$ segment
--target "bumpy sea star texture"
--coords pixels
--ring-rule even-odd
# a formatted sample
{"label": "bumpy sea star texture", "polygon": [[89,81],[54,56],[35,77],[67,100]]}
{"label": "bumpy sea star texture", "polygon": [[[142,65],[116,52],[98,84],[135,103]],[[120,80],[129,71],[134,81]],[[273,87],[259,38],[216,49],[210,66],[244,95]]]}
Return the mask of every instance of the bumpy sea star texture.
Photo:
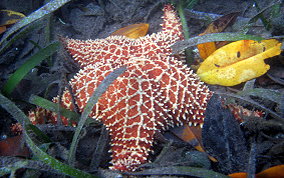
{"label": "bumpy sea star texture", "polygon": [[226,104],[226,105],[222,103],[224,108],[228,108],[232,113],[233,114],[235,119],[239,122],[240,122],[240,123],[245,121],[244,118],[252,118],[252,117],[256,118],[260,118],[260,119],[264,117],[265,113],[262,111],[257,110],[253,111],[247,109],[239,105],[233,104]]}
{"label": "bumpy sea star texture", "polygon": [[[70,53],[76,62],[80,63],[81,69],[70,83],[77,107],[82,113],[88,100],[94,91],[103,80],[108,75],[114,70],[123,66],[127,66],[127,70],[114,81],[100,98],[89,116],[104,122],[103,123],[109,131],[111,139],[112,165],[111,169],[123,171],[135,171],[139,165],[146,163],[154,142],[154,135],[173,126],[187,124],[197,126],[202,126],[207,103],[212,94],[209,90],[190,69],[175,57],[171,56],[172,49],[169,47],[176,42],[183,39],[180,21],[171,5],[165,5],[162,28],[160,32],[135,39],[131,39],[121,36],[111,36],[105,39],[89,40],[85,41],[70,39],[65,39],[66,48]],[[70,110],[73,110],[71,95],[69,91],[65,90],[62,97],[62,106]],[[38,113],[31,112],[30,117],[34,124],[36,123],[35,116]],[[55,118],[56,114],[45,113]],[[58,97],[52,101],[58,102]]]}

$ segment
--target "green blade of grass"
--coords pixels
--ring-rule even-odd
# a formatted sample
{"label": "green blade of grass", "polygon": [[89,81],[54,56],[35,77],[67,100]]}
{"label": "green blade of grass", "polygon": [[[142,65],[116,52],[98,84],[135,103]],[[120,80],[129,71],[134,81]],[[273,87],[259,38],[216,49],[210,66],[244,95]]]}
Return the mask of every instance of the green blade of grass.
{"label": "green blade of grass", "polygon": [[0,106],[1,106],[5,109],[13,116],[14,116],[14,120],[15,118],[23,127],[24,125],[25,124],[31,124],[30,120],[27,117],[16,105],[0,93]]}
{"label": "green blade of grass", "polygon": [[31,95],[30,99],[29,97],[29,102],[40,107],[45,109],[56,113],[60,112],[61,115],[68,118],[72,121],[78,122],[80,117],[80,115],[74,112],[68,110],[60,106],[58,111],[58,104],[43,98],[35,95]]}
{"label": "green blade of grass", "polygon": [[40,160],[45,163],[49,165],[54,169],[57,170],[62,173],[73,177],[81,177],[88,178],[97,177],[86,172],[79,170],[61,162],[58,160],[50,156],[46,153],[41,150],[32,140],[26,132],[25,134],[25,138],[27,143],[35,156]]}
{"label": "green blade of grass", "polygon": [[[41,26],[42,26],[42,22],[36,22],[24,28],[13,36],[11,39],[4,44],[2,46],[0,49],[0,54],[1,54],[9,47],[15,42],[18,40],[23,38],[27,36],[27,34],[28,34],[35,29]],[[2,61],[4,60],[0,59],[0,63],[4,62]]]}
{"label": "green blade of grass", "polygon": [[6,95],[10,95],[14,89],[18,84],[30,70],[40,63],[45,59],[50,56],[55,52],[56,52],[59,47],[60,43],[59,42],[55,42],[50,44],[44,48],[40,50],[34,55],[29,58],[15,73],[11,75],[7,82],[5,84],[2,91]]}
{"label": "green blade of grass", "polygon": [[97,102],[99,98],[108,88],[111,83],[120,75],[125,72],[126,68],[127,67],[122,67],[117,69],[116,69],[105,78],[102,82],[96,89],[92,95],[89,99],[83,112],[80,119],[71,143],[70,150],[68,157],[68,161],[69,165],[73,165],[75,161],[75,156],[77,145],[79,141],[79,136],[84,125],[87,119],[93,108]]}
{"label": "green blade of grass", "polygon": [[14,33],[23,27],[53,12],[62,6],[72,0],[53,0],[43,6],[42,7],[31,14],[29,16],[25,17],[14,25],[7,31],[5,33],[1,39],[0,44],[1,46],[5,40],[6,42],[8,38],[9,37]]}
{"label": "green blade of grass", "polygon": [[[80,114],[74,112],[66,109],[60,106],[58,111],[58,103],[55,103],[51,101],[45,99],[41,97],[35,95],[31,95],[30,99],[29,97],[29,102],[32,104],[36,105],[40,107],[53,112],[58,113],[60,112],[60,115],[65,117],[69,119],[69,121],[78,123],[79,122]],[[95,120],[91,118],[88,118],[87,123],[88,124],[95,122]]]}
{"label": "green blade of grass", "polygon": [[250,89],[238,92],[237,95],[244,96],[254,96],[269,100],[278,104],[282,103],[281,102],[281,92],[276,90],[271,89],[257,88],[252,88],[254,89]]}
{"label": "green blade of grass", "polygon": [[[177,4],[177,8],[181,23],[182,23],[182,27],[183,31],[184,39],[188,39],[190,38],[188,25],[187,22],[184,11],[184,6],[185,2],[183,0],[179,0]],[[193,59],[194,59],[190,50],[189,49],[185,49],[186,61],[187,64],[190,65],[193,63]]]}
{"label": "green blade of grass", "polygon": [[199,0],[186,0],[185,3],[185,8],[189,9],[193,9],[193,7],[197,4]]}
{"label": "green blade of grass", "polygon": [[86,172],[79,170],[61,162],[58,160],[50,156],[39,148],[33,141],[30,137],[26,130],[27,128],[26,129],[27,124],[30,124],[30,122],[26,115],[11,101],[1,94],[0,95],[0,105],[5,109],[17,120],[21,123],[24,128],[23,130],[23,134],[26,141],[33,154],[40,160],[54,169],[66,175],[68,175],[72,177],[79,177],[90,178],[97,177]]}
{"label": "green blade of grass", "polygon": [[257,1],[254,1],[255,6],[258,12],[255,16],[250,19],[249,23],[253,23],[255,22],[259,19],[261,20],[266,30],[268,30],[272,27],[271,24],[271,20],[270,20],[267,18],[265,18],[264,13],[266,11],[269,9],[270,9],[272,14],[273,14],[274,17],[279,14],[279,9],[281,2],[282,1],[277,1],[273,2],[267,6],[262,9],[259,6]]}
{"label": "green blade of grass", "polygon": [[0,176],[2,177],[3,176],[11,173],[11,169],[6,167],[1,167],[0,170]]}
{"label": "green blade of grass", "polygon": [[191,36],[189,34],[189,30],[188,26],[184,12],[184,3],[183,1],[179,1],[177,4],[177,8],[178,12],[182,25],[183,30],[184,38],[187,39]]}
{"label": "green blade of grass", "polygon": [[195,167],[181,166],[167,166],[169,167],[156,168],[148,169],[143,171],[137,172],[124,173],[125,175],[144,176],[153,176],[155,175],[160,176],[167,175],[174,176],[193,177],[212,178],[214,177],[219,178],[230,178],[230,177],[214,171],[202,168]]}
{"label": "green blade of grass", "polygon": [[[7,172],[6,173],[6,174],[10,174],[10,177],[15,177],[15,172],[19,169],[25,167],[27,165],[27,161],[23,160],[24,161],[19,161],[14,163],[13,165],[13,163],[8,165],[5,167]],[[1,174],[2,174],[0,170],[0,175],[0,176],[4,176],[2,175]],[[5,171],[3,172],[4,174],[5,176]],[[4,168],[3,170],[5,170]]]}
{"label": "green blade of grass", "polygon": [[51,143],[52,141],[47,135],[42,132],[39,128],[34,125],[30,124],[27,124],[26,126],[28,130],[30,130],[34,133],[41,139],[43,143]]}
{"label": "green blade of grass", "polygon": [[39,161],[30,160],[21,158],[6,156],[0,156],[0,168],[1,166],[0,172],[0,176],[2,176],[6,174],[11,174],[11,173],[16,171],[21,168],[25,168],[44,171],[60,174],[58,173],[61,173],[51,168],[50,166],[43,163]]}
{"label": "green blade of grass", "polygon": [[181,41],[180,41],[176,43],[172,46],[171,47],[173,50],[172,54],[176,54],[188,48],[189,47],[204,43],[210,42],[223,41],[230,41],[247,40],[251,40],[260,41],[264,39],[264,38],[252,35],[243,34],[239,33],[234,33],[225,32],[221,33],[215,33],[207,34],[200,36],[198,36]]}

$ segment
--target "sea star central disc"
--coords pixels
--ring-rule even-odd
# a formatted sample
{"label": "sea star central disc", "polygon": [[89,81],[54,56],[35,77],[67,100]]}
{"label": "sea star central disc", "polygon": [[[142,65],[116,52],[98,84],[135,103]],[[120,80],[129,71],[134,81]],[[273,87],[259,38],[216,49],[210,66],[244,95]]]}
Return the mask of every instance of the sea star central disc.
{"label": "sea star central disc", "polygon": [[[66,48],[77,62],[81,65],[81,69],[74,78],[70,81],[70,85],[74,94],[76,103],[80,112],[82,112],[88,100],[94,91],[107,75],[119,67],[126,66],[127,70],[115,80],[97,102],[90,116],[103,122],[103,123],[109,131],[111,137],[112,165],[111,169],[123,171],[135,171],[139,165],[146,163],[149,153],[152,149],[155,134],[175,125],[191,124],[203,126],[204,114],[208,101],[212,94],[209,90],[188,67],[184,65],[174,57],[170,56],[172,51],[170,47],[176,42],[183,39],[181,25],[177,16],[171,5],[165,5],[164,10],[164,21],[162,25],[162,31],[157,33],[136,39],[131,39],[121,36],[113,36],[103,39],[91,40],[83,41],[71,39],[66,39]],[[71,95],[68,90],[65,90],[61,102],[64,107],[68,109],[73,110]],[[35,122],[34,115],[35,113],[30,113],[31,120]],[[58,102],[58,98],[54,98],[54,102]]]}

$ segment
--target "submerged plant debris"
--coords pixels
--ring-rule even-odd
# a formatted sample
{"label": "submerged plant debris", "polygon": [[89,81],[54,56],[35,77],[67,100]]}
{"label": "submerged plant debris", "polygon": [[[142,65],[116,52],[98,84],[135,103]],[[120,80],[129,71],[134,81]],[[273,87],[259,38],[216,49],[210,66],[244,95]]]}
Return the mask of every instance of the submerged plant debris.
{"label": "submerged plant debris", "polygon": [[[20,13],[11,24],[5,23],[5,28],[0,37],[0,158],[0,176],[31,177],[59,177],[63,175],[74,177],[149,176],[235,177],[257,176],[280,177],[284,175],[284,131],[284,60],[282,47],[279,55],[266,54],[274,57],[261,60],[271,68],[250,81],[244,80],[235,84],[232,80],[218,82],[233,83],[230,87],[207,84],[214,93],[207,107],[205,122],[202,129],[177,128],[155,135],[157,141],[153,146],[154,151],[148,156],[151,163],[143,164],[134,173],[122,173],[109,170],[111,159],[109,133],[101,123],[87,117],[89,113],[80,114],[75,106],[74,112],[65,110],[57,104],[48,102],[56,95],[61,95],[65,88],[69,88],[68,81],[78,72],[79,68],[59,43],[65,37],[84,40],[105,38],[116,33],[135,38],[160,31],[161,18],[163,5],[172,1],[157,0],[134,1],[126,0],[115,1],[69,0],[34,1],[30,0],[23,1],[3,0],[0,4],[1,11]],[[178,42],[172,46],[174,57],[187,48],[187,61],[193,61],[188,67],[197,70],[203,60],[209,56],[199,55],[197,44],[219,42],[224,46],[238,40],[255,40],[258,45],[261,40],[273,39],[273,43],[283,46],[284,18],[284,6],[282,1],[274,0],[224,1],[226,0],[214,1],[182,0],[173,3],[189,27],[183,27],[187,34],[188,39]],[[41,125],[32,125],[26,116],[30,110],[35,109],[37,105],[70,118],[72,122],[69,126],[62,126],[62,121],[53,125],[48,122],[48,118],[43,118]],[[234,13],[232,22],[221,26],[210,26],[217,19]],[[126,68],[121,68],[97,91],[102,93]],[[225,104],[238,107],[240,113],[233,113]],[[213,61],[210,66],[218,70],[221,64]],[[198,35],[211,28],[215,34]],[[245,112],[261,112],[260,117]],[[235,58],[240,58],[238,51],[234,52]],[[236,120],[234,114],[238,114],[241,119]],[[185,55],[180,55],[182,61]],[[210,53],[214,54],[215,47]],[[269,51],[266,47],[262,51]]]}

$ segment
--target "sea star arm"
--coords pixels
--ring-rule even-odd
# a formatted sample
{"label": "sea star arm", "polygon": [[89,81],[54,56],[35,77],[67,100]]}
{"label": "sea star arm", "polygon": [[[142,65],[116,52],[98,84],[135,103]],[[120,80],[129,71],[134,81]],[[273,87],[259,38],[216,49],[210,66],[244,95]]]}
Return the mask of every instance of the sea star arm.
{"label": "sea star arm", "polygon": [[[107,75],[117,68],[125,65],[128,69],[112,83],[107,90],[100,98],[89,116],[104,122],[103,123],[109,131],[111,136],[112,154],[112,169],[123,171],[135,171],[139,165],[145,163],[148,158],[149,151],[153,150],[152,145],[155,134],[175,125],[190,124],[202,126],[206,106],[208,101],[212,94],[207,87],[203,83],[199,81],[198,77],[189,69],[175,58],[171,56],[171,50],[170,46],[182,38],[181,24],[171,5],[164,6],[164,21],[162,25],[162,31],[154,34],[145,36],[135,40],[120,36],[112,36],[104,39],[90,40],[85,41],[69,39],[65,39],[66,48],[77,62],[81,65],[81,69],[70,82],[76,105],[78,106],[79,112],[83,111],[88,100],[94,91]],[[65,90],[60,103],[66,108],[72,110],[71,95],[69,91]],[[58,97],[53,100],[58,103]],[[51,115],[55,117],[56,113]]]}
{"label": "sea star arm", "polygon": [[180,20],[175,11],[173,7],[174,6],[167,4],[169,5],[165,5],[163,10],[164,12],[164,16],[162,17],[164,20],[162,26],[162,31],[158,33],[160,33],[163,34],[164,38],[165,42],[166,41],[171,45],[178,41],[183,39],[182,26],[182,25],[180,22]]}
{"label": "sea star arm", "polygon": [[163,23],[161,24],[162,28],[161,32],[136,39],[132,39],[122,36],[111,36],[104,39],[89,40],[85,40],[87,41],[64,38],[61,39],[65,45],[65,47],[69,52],[76,62],[80,64],[82,68],[88,65],[100,66],[109,63],[120,65],[126,62],[130,59],[131,55],[136,57],[147,56],[153,56],[159,53],[163,53],[169,55],[171,54],[171,50],[170,46],[176,42],[183,39],[182,28],[180,21],[171,5],[165,5],[164,10]]}
{"label": "sea star arm", "polygon": [[134,40],[123,36],[111,36],[105,39],[87,40],[86,41],[66,38],[62,39],[63,43],[64,43],[65,47],[73,58],[82,68],[88,65],[100,66],[109,63],[120,65],[125,61],[129,59],[130,52],[130,48],[131,44]]}

